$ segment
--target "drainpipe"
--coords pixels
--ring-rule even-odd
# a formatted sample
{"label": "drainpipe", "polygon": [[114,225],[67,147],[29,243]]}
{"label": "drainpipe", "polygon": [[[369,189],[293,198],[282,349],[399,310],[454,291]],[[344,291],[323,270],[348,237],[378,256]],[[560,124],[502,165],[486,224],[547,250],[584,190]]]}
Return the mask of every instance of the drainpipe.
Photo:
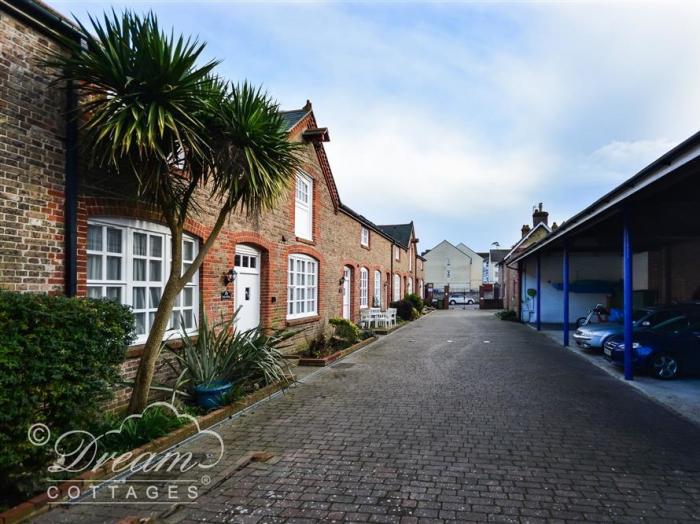
{"label": "drainpipe", "polygon": [[78,200],[78,152],[77,137],[78,133],[76,113],[77,109],[77,96],[72,82],[69,81],[67,87],[67,99],[65,171],[65,189],[64,193],[65,205],[64,211],[65,261],[65,294],[70,297],[76,296],[77,292],[77,222]]}
{"label": "drainpipe", "polygon": [[537,331],[541,331],[541,255],[539,250],[537,254],[536,265],[536,315],[537,313],[536,325]]}
{"label": "drainpipe", "polygon": [[390,247],[390,283],[389,287],[390,291],[389,304],[393,301],[394,293],[393,294],[394,288],[394,271],[393,273],[394,265],[394,248],[395,244],[393,242]]}

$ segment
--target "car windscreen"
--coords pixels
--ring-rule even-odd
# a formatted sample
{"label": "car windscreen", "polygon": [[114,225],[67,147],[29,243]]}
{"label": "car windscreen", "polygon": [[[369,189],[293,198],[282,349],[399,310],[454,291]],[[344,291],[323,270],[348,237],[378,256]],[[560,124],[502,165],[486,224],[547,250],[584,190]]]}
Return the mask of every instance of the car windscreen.
{"label": "car windscreen", "polygon": [[658,333],[671,333],[683,331],[689,328],[693,321],[696,320],[685,315],[678,315],[674,317],[657,324],[651,328],[652,331]]}

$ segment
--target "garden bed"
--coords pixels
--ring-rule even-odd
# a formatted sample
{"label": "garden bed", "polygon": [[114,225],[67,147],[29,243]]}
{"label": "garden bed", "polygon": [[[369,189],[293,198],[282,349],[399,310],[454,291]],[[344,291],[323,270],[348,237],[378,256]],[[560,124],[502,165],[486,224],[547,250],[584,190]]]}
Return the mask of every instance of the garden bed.
{"label": "garden bed", "polygon": [[345,349],[339,350],[330,355],[322,357],[313,357],[299,356],[299,366],[305,366],[324,367],[329,365],[335,361],[348,355],[364,347],[378,338],[376,336],[372,336],[355,344]]}
{"label": "garden bed", "polygon": [[[197,424],[200,430],[208,428],[227,418],[231,417],[260,401],[284,389],[286,384],[276,383],[264,387],[230,404],[200,416],[196,417],[197,423],[190,423],[131,451],[133,457],[147,452],[158,453],[174,446],[197,433]],[[116,476],[111,471],[112,461],[108,461],[95,471],[90,470],[72,479],[65,481],[57,486],[59,495],[50,500],[46,492],[36,495],[27,501],[8,509],[0,514],[0,524],[11,524],[22,521],[50,510],[49,502],[55,504],[67,500],[70,486],[79,485],[84,488]],[[292,375],[290,383],[295,381]]]}

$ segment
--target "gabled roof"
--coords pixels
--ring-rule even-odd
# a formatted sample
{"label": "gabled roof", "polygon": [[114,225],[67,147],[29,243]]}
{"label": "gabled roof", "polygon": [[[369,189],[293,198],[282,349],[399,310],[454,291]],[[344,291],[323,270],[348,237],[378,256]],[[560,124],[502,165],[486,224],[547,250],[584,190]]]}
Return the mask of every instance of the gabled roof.
{"label": "gabled roof", "polygon": [[517,242],[513,246],[507,253],[503,258],[503,260],[507,260],[517,251],[520,246],[538,230],[543,228],[548,232],[546,233],[551,233],[551,229],[548,225],[543,222],[540,222],[534,227],[523,237]]}
{"label": "gabled roof", "polygon": [[506,249],[493,249],[487,254],[490,258],[491,262],[497,263],[503,260],[510,250]]}
{"label": "gabled roof", "polygon": [[380,227],[375,224],[364,216],[358,213],[345,204],[341,203],[339,209],[356,220],[363,225],[390,241],[394,241],[394,239],[381,230]]}
{"label": "gabled roof", "polygon": [[410,244],[414,228],[412,220],[409,224],[383,225],[379,225],[377,226],[380,230],[393,239],[396,243],[405,248],[408,249]]}
{"label": "gabled roof", "polygon": [[456,248],[464,253],[471,258],[472,258],[472,254],[479,256],[481,256],[480,254],[473,250],[468,246],[461,242],[459,244],[455,246]]}
{"label": "gabled roof", "polygon": [[287,131],[291,131],[296,125],[308,115],[312,112],[312,104],[308,99],[305,106],[299,109],[290,110],[286,111],[280,111],[280,114],[283,118],[285,122],[287,127]]}

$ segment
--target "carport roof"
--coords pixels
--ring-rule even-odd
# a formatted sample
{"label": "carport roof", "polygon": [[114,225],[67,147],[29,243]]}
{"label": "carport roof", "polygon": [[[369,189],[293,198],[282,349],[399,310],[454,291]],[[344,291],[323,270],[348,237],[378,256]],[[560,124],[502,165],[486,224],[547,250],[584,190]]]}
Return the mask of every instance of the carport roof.
{"label": "carport roof", "polygon": [[[661,187],[665,183],[677,183],[694,174],[693,182],[697,183],[700,160],[700,131],[693,135],[657,159],[630,178],[566,221],[557,229],[541,240],[519,253],[515,253],[506,259],[506,263],[514,263],[527,258],[537,252],[554,246],[600,220],[619,212],[632,198],[652,189]],[[683,204],[688,197],[698,199],[697,195],[678,190],[674,196],[678,203]],[[658,221],[656,215],[661,215],[663,210],[653,207],[647,210],[648,225],[651,221]]]}

